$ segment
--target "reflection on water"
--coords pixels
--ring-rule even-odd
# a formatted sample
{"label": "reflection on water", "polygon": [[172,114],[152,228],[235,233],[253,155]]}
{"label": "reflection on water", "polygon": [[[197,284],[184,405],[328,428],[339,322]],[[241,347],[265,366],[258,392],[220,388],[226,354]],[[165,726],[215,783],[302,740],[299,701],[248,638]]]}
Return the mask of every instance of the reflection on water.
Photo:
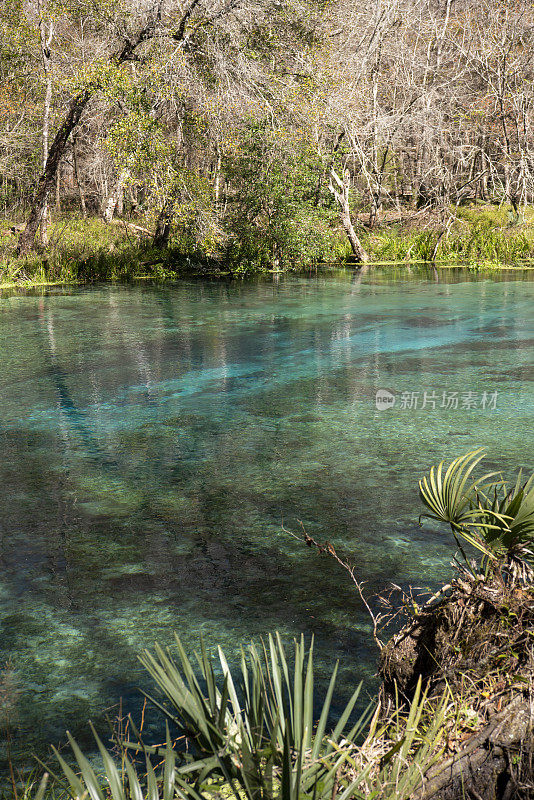
{"label": "reflection on water", "polygon": [[[275,283],[235,284],[185,282],[159,287],[106,287],[6,297],[0,301],[2,457],[0,467],[3,502],[0,511],[0,662],[9,665],[18,693],[15,704],[19,739],[42,751],[46,742],[62,740],[67,726],[83,740],[86,718],[102,719],[104,710],[122,696],[126,708],[137,708],[136,686],[147,684],[135,656],[155,639],[168,644],[176,630],[190,649],[201,634],[235,654],[240,643],[277,628],[287,639],[298,632],[315,633],[323,678],[341,657],[345,692],[363,677],[373,691],[374,655],[367,618],[347,578],[331,563],[302,547],[282,529],[298,529],[300,520],[317,539],[330,539],[356,563],[371,592],[392,581],[434,586],[446,572],[450,552],[448,537],[428,527],[419,528],[416,478],[433,462],[484,444],[491,464],[532,467],[534,283],[518,280],[464,282],[452,273],[392,282],[384,272],[360,280],[345,276],[282,279]],[[374,405],[378,388],[395,394],[395,407],[381,413]],[[443,392],[457,393],[457,406],[442,407]],[[497,392],[495,409],[481,399]],[[464,404],[468,391],[478,399],[474,406]]]}

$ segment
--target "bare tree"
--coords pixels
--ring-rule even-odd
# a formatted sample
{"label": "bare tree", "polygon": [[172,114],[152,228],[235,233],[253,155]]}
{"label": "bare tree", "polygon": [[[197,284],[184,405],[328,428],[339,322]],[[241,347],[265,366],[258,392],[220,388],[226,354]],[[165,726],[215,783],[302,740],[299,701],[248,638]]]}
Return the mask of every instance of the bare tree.
{"label": "bare tree", "polygon": [[[45,94],[43,108],[42,137],[43,159],[43,170],[45,169],[48,156],[50,118],[52,95],[51,46],[54,34],[54,25],[52,20],[45,21],[46,8],[43,7],[43,0],[38,0],[37,5],[39,21],[39,38],[45,86]],[[49,214],[48,205],[48,197],[45,196],[41,215],[40,230],[41,244],[46,246],[48,242]]]}
{"label": "bare tree", "polygon": [[[82,115],[94,94],[101,88],[101,84],[97,81],[92,85],[77,93],[70,102],[67,114],[62,122],[50,147],[25,228],[20,237],[18,248],[19,255],[25,254],[33,249],[38,228],[42,221],[49,192],[55,180],[60,161],[66,149],[69,138],[81,119]],[[162,0],[157,0],[148,13],[142,26],[133,38],[128,38],[112,58],[113,62],[118,66],[132,59],[141,45],[153,37],[157,28],[157,24],[161,17]],[[191,4],[182,16],[176,35],[179,35],[190,13],[191,6],[196,5],[199,0],[191,0]]]}
{"label": "bare tree", "polygon": [[342,180],[333,167],[330,168],[330,175],[329,190],[337,201],[340,209],[341,221],[352,249],[353,254],[357,262],[364,264],[368,263],[369,258],[367,253],[363,247],[354,229],[351,218],[349,197],[350,185],[350,176],[348,170],[344,170]]}

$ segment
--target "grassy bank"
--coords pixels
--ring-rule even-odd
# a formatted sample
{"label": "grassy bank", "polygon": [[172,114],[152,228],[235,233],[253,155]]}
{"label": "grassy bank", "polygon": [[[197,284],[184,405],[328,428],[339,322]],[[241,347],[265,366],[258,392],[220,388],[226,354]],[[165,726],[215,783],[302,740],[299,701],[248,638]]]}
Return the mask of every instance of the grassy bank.
{"label": "grassy bank", "polygon": [[[116,220],[110,225],[97,218],[84,219],[58,216],[51,222],[48,244],[29,256],[18,257],[16,252],[19,230],[15,220],[0,221],[0,285],[4,288],[97,281],[127,280],[146,277],[161,279],[187,274],[206,274],[243,275],[266,270],[265,262],[260,270],[254,261],[234,267],[228,265],[222,253],[219,258],[206,254],[200,247],[192,252],[187,250],[177,237],[168,249],[155,249],[145,220]],[[363,245],[375,265],[412,263],[462,264],[474,269],[507,267],[534,261],[534,208],[529,208],[519,217],[505,206],[475,205],[454,210],[454,216],[426,212],[408,213],[388,212],[381,224],[370,230],[361,223],[358,227]],[[350,250],[339,231],[331,261],[351,263]],[[269,266],[276,268],[278,263],[274,260]]]}
{"label": "grassy bank", "polygon": [[18,257],[16,253],[18,230],[12,221],[0,222],[0,285],[4,288],[15,286],[64,284],[98,280],[125,280],[146,275],[165,278],[171,269],[172,251],[157,251],[151,247],[148,237],[130,227],[126,222],[117,221],[110,225],[106,224],[100,219],[57,218],[51,223],[48,245],[27,256]]}
{"label": "grassy bank", "polygon": [[361,239],[374,262],[412,262],[417,261],[443,263],[459,263],[474,267],[492,267],[507,266],[534,259],[534,208],[529,208],[520,216],[514,215],[512,207],[479,204],[456,209],[446,219],[441,215],[425,213],[406,215],[401,221],[398,214],[371,231],[364,233]]}

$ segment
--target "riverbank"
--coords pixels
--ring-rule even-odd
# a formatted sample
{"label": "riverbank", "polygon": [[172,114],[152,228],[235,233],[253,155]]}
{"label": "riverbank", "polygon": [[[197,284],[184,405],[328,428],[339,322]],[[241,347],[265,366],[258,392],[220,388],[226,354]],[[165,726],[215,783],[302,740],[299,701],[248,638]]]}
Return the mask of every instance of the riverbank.
{"label": "riverbank", "polygon": [[381,711],[386,720],[401,699],[411,705],[421,681],[425,690],[430,718],[446,696],[447,712],[440,732],[442,739],[438,757],[425,773],[421,787],[412,795],[419,800],[451,800],[464,796],[487,800],[532,797],[534,774],[532,766],[533,746],[532,692],[534,685],[534,664],[530,636],[534,590],[531,580],[516,582],[508,580],[509,570],[503,563],[492,576],[476,569],[472,566],[460,566],[449,584],[438,593],[438,599],[419,609],[407,623],[387,644],[382,651],[379,671],[382,682],[380,691]]}
{"label": "riverbank", "polygon": [[[236,277],[272,271],[300,270],[318,265],[325,260],[293,263],[291,268],[281,267],[276,258],[259,266],[253,260],[237,265],[228,262],[222,253],[208,252],[200,248],[192,252],[186,251],[176,242],[166,249],[153,247],[150,227],[148,221],[119,219],[108,225],[99,218],[86,219],[59,216],[51,222],[48,244],[29,256],[17,257],[16,248],[22,224],[12,220],[0,221],[0,288],[25,288],[97,281],[176,278],[186,275]],[[534,266],[534,209],[529,208],[519,216],[507,207],[487,204],[456,209],[447,216],[431,212],[388,211],[381,223],[370,230],[363,225],[363,215],[359,227],[361,241],[370,258],[369,266],[405,266],[434,263],[440,266],[461,264],[472,270],[509,268],[516,265],[526,268]],[[359,268],[339,231],[339,240],[331,261]]]}
{"label": "riverbank", "polygon": [[[139,658],[167,701],[165,713],[172,724],[173,739],[167,727],[166,742],[155,747],[146,741],[143,726],[130,720],[123,731],[124,718],[111,719],[111,740],[97,741],[102,760],[84,756],[70,736],[73,753],[52,754],[51,783],[36,770],[21,781],[10,761],[10,779],[4,783],[4,797],[15,800],[78,800],[93,788],[92,796],[104,799],[111,784],[115,800],[130,800],[137,786],[137,797],[146,797],[145,770],[155,770],[149,795],[154,800],[226,800],[232,796],[248,800],[261,796],[269,800],[293,800],[300,797],[339,800],[379,797],[385,800],[530,800],[534,788],[532,694],[534,683],[534,664],[531,643],[534,589],[531,579],[510,580],[508,567],[502,561],[496,574],[476,572],[473,564],[459,566],[451,580],[425,604],[417,608],[406,594],[392,615],[404,614],[407,623],[382,647],[379,668],[380,692],[349,733],[347,724],[361,690],[357,687],[333,733],[324,735],[338,668],[333,673],[318,725],[313,727],[313,643],[295,640],[295,663],[278,634],[268,637],[264,664],[253,645],[242,650],[242,674],[229,668],[224,653],[220,650],[220,664],[231,686],[248,698],[241,708],[236,694],[228,703],[228,694],[217,684],[218,663],[202,640],[198,674],[178,638],[174,663],[157,644],[154,653],[145,650]],[[292,750],[270,722],[277,711],[290,731]],[[246,746],[251,748],[256,772],[245,768]],[[184,737],[196,742],[195,755],[183,753]],[[261,697],[260,715],[257,721],[249,695]],[[288,791],[284,780],[289,775],[296,790]],[[251,721],[255,722],[254,739],[247,735]],[[318,549],[335,555],[331,544]],[[208,698],[202,693],[197,682],[208,687]],[[55,772],[68,778],[69,788]],[[271,676],[277,691],[270,694]],[[281,697],[286,690],[290,706]],[[202,735],[209,724],[210,736]]]}

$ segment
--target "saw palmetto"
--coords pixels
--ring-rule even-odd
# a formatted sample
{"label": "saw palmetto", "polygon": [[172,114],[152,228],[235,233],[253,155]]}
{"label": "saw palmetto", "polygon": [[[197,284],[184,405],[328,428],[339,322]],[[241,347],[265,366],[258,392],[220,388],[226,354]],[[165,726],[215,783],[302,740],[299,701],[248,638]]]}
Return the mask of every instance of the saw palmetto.
{"label": "saw palmetto", "polygon": [[477,480],[473,479],[473,471],[485,456],[481,448],[454,459],[446,468],[443,461],[419,482],[420,497],[428,510],[425,516],[449,525],[459,547],[465,557],[462,541],[469,543],[490,560],[510,561],[518,558],[530,560],[532,554],[530,548],[534,539],[534,475],[522,484],[521,472],[511,490],[498,473],[487,473]]}

